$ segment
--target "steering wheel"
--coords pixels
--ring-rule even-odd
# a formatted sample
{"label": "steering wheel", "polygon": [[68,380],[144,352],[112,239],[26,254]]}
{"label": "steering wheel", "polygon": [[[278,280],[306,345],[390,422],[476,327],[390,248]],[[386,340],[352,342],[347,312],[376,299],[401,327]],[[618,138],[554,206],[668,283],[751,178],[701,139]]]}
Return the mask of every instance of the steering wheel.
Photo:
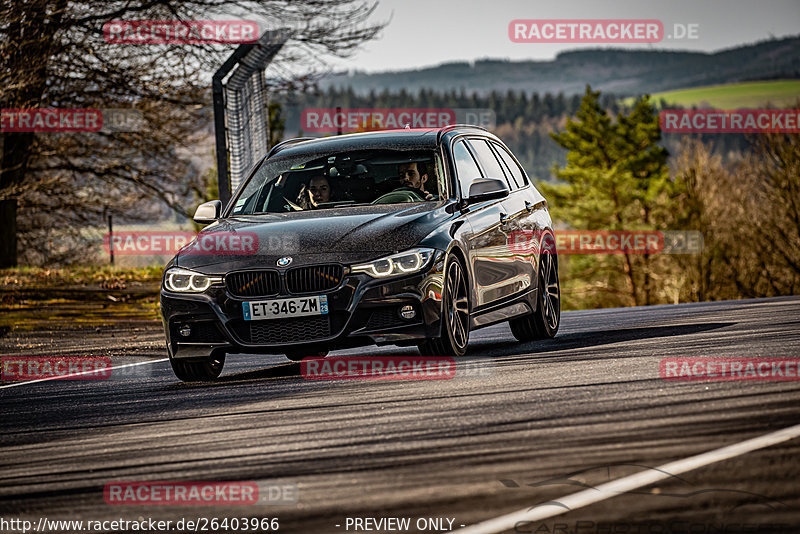
{"label": "steering wheel", "polygon": [[406,186],[394,190],[379,197],[370,203],[373,204],[388,204],[397,203],[418,202],[426,200],[421,196],[416,188]]}

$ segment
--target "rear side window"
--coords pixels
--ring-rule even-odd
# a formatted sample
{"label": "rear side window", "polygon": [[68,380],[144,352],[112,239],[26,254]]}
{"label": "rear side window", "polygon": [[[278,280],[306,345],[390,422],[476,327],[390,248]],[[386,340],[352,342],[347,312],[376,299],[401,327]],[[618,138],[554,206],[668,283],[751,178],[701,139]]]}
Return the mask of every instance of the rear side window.
{"label": "rear side window", "polygon": [[488,178],[501,179],[505,179],[511,191],[518,188],[516,185],[502,168],[500,163],[492,151],[487,141],[480,139],[470,139],[470,143],[474,149],[482,166],[484,169]]}
{"label": "rear side window", "polygon": [[500,150],[495,143],[492,142],[493,150],[501,163],[504,171],[505,172],[509,182],[514,182],[519,188],[519,184],[516,182],[516,178],[513,175],[507,163],[502,158],[499,154],[500,154]]}
{"label": "rear side window", "polygon": [[482,177],[479,167],[463,141],[459,141],[454,145],[453,152],[453,156],[456,168],[456,171],[462,193],[462,197],[466,198],[469,193],[469,188],[473,180]]}
{"label": "rear side window", "polygon": [[528,181],[522,170],[513,158],[503,146],[496,143],[492,143],[495,149],[510,171],[515,180],[519,185],[521,187],[528,184]]}

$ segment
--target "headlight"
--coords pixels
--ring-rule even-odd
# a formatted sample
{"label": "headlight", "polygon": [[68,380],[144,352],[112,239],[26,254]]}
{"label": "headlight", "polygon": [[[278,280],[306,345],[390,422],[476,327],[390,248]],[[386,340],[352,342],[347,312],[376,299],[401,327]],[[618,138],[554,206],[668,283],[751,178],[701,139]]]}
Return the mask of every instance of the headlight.
{"label": "headlight", "polygon": [[164,285],[167,290],[175,292],[186,292],[196,293],[203,292],[213,284],[222,282],[222,277],[218,276],[209,276],[182,268],[174,267],[165,272]]}
{"label": "headlight", "polygon": [[353,266],[351,272],[358,273],[365,273],[374,278],[384,278],[417,272],[426,266],[433,255],[433,249],[418,248],[376,260],[372,262]]}

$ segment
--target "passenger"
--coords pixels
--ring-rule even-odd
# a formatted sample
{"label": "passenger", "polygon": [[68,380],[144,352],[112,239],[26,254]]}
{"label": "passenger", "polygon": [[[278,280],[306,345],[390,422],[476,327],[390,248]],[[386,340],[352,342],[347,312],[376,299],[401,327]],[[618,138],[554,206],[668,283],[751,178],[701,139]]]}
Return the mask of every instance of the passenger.
{"label": "passenger", "polygon": [[298,197],[298,203],[304,210],[309,209],[317,209],[319,205],[330,201],[331,193],[331,189],[329,181],[323,174],[312,178],[307,186],[302,187]]}

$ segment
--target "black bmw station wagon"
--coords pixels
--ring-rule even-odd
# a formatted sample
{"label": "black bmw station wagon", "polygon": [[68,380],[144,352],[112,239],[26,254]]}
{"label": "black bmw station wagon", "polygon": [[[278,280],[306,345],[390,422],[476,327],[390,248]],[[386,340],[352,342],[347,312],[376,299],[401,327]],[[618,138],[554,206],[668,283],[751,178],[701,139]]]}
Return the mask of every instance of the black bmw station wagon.
{"label": "black bmw station wagon", "polygon": [[296,361],[308,356],[322,357],[330,350],[372,344],[417,345],[422,354],[460,356],[466,353],[470,331],[507,320],[516,338],[522,341],[554,337],[560,322],[560,292],[553,230],[547,204],[509,149],[495,135],[475,126],[451,126],[435,130],[401,130],[361,133],[314,139],[293,139],[277,145],[256,165],[225,207],[218,200],[199,205],[194,220],[209,225],[165,266],[160,299],[170,361],[177,377],[186,382],[218,378],[228,354],[278,353]]}

